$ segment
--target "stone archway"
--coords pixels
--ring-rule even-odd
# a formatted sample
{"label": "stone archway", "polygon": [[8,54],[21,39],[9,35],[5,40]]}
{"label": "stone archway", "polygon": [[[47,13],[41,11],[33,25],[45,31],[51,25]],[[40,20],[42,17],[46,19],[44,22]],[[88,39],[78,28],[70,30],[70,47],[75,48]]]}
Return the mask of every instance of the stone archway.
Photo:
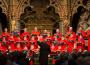
{"label": "stone archway", "polygon": [[3,32],[5,28],[9,28],[9,23],[7,17],[5,13],[3,13],[1,6],[0,9],[0,22],[2,26],[1,27],[0,32],[2,30]]}
{"label": "stone archway", "polygon": [[[37,0],[33,1],[35,0],[31,0],[30,5],[30,6],[25,7],[24,12],[25,13],[22,13],[20,17],[21,29],[24,29],[22,28],[27,27],[30,32],[31,32],[32,28],[33,29],[36,25],[41,32],[42,30],[46,29],[51,32],[53,32],[56,28],[60,28],[59,27],[60,18],[58,13],[56,13],[55,9],[52,5],[51,7],[50,4],[49,0],[45,1],[45,0],[40,1],[42,0],[39,0],[35,1]],[[41,4],[42,3],[44,4]]]}

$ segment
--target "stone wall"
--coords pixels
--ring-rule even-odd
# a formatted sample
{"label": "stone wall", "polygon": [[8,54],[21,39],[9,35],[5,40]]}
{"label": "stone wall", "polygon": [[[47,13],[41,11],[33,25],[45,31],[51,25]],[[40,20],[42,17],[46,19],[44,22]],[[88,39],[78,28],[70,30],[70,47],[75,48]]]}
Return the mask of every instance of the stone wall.
{"label": "stone wall", "polygon": [[[66,29],[70,23],[72,17],[75,12],[77,12],[77,8],[80,6],[82,6],[89,10],[90,8],[90,4],[89,0],[88,1],[87,5],[85,5],[83,4],[83,0],[50,0],[50,5],[54,6],[57,13],[59,14],[60,18],[60,20],[63,22],[60,22],[60,29],[63,34],[65,30],[66,32]],[[17,25],[20,18],[20,15],[24,12],[24,8],[28,6],[30,6],[30,0],[0,0],[0,7],[2,7],[3,11],[7,16],[9,19],[9,20],[11,24],[13,20],[16,21]],[[19,27],[18,25],[17,28]]]}

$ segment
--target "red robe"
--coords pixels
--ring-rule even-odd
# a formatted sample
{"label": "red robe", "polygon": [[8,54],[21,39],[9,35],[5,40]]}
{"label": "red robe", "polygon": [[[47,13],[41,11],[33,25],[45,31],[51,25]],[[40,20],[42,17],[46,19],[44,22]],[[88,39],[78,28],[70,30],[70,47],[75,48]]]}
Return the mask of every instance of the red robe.
{"label": "red robe", "polygon": [[10,38],[10,33],[6,32],[3,32],[2,35],[2,37],[6,37],[7,40],[9,36]]}
{"label": "red robe", "polygon": [[83,30],[81,30],[81,33],[84,38],[86,38],[86,32]]}
{"label": "red robe", "polygon": [[76,47],[77,51],[80,49],[82,49],[84,52],[85,41],[83,37],[82,39],[79,35],[78,39],[77,48]]}
{"label": "red robe", "polygon": [[32,34],[33,35],[39,36],[40,34],[40,32],[38,31],[34,31],[33,29]]}
{"label": "red robe", "polygon": [[6,46],[2,46],[0,43],[0,49],[2,53],[5,53],[7,51],[7,47]]}
{"label": "red robe", "polygon": [[87,31],[87,32],[88,44],[88,50],[90,53],[90,30]]}
{"label": "red robe", "polygon": [[[58,46],[56,45],[52,45],[50,46],[51,52],[51,54],[52,56],[57,55],[58,50]],[[56,63],[56,59],[54,57],[52,60],[52,64],[55,64]]]}
{"label": "red robe", "polygon": [[14,37],[9,37],[8,40],[8,45],[15,44],[15,40]]}
{"label": "red robe", "polygon": [[68,52],[71,53],[74,48],[74,44],[76,40],[76,35],[74,34],[72,34],[72,37],[70,34],[68,41]]}
{"label": "red robe", "polygon": [[61,40],[62,35],[59,31],[59,33],[55,33],[54,36],[56,36],[58,40]]}
{"label": "red robe", "polygon": [[[23,41],[19,38],[16,38],[15,41],[15,46],[16,46],[15,50],[21,52],[22,50],[21,41]],[[18,44],[20,44],[19,48],[18,46],[17,48]]]}
{"label": "red robe", "polygon": [[8,41],[4,36],[2,39],[2,45],[4,46],[8,46]]}
{"label": "red robe", "polygon": [[29,49],[30,45],[28,38],[24,38],[22,41],[22,45],[24,48],[25,44]]}
{"label": "red robe", "polygon": [[58,50],[58,45],[53,45],[53,44],[50,46],[51,52],[57,52]]}
{"label": "red robe", "polygon": [[1,41],[0,44],[0,51],[3,52],[3,47]]}
{"label": "red robe", "polygon": [[62,52],[66,50],[68,43],[68,41],[64,39],[65,40],[61,40],[60,43],[61,49],[60,49]]}
{"label": "red robe", "polygon": [[10,50],[11,52],[15,52],[16,51],[15,44],[11,44],[10,46],[11,46]]}
{"label": "red robe", "polygon": [[19,52],[22,52],[22,47],[20,46],[21,47],[16,47],[16,49],[15,50]]}
{"label": "red robe", "polygon": [[27,51],[29,50],[27,46],[24,46],[22,50]]}
{"label": "red robe", "polygon": [[24,36],[26,36],[28,40],[29,40],[31,36],[29,32],[23,32],[20,36],[21,39],[24,39]]}

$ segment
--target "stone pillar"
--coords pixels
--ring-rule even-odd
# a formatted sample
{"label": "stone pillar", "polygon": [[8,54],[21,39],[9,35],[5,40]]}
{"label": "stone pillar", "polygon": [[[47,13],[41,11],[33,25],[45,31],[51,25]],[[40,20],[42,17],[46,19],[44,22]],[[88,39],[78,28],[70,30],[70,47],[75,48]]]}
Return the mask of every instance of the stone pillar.
{"label": "stone pillar", "polygon": [[58,13],[60,17],[61,22],[60,23],[60,28],[63,35],[64,33],[65,32],[67,27],[65,26],[69,26],[66,24],[69,24],[68,15],[68,4],[67,0],[57,0],[56,5],[56,10]]}
{"label": "stone pillar", "polygon": [[[19,9],[20,2],[16,0],[10,0],[9,8],[10,10],[9,9],[10,16],[9,14],[10,18],[10,31],[13,31],[13,29],[18,29],[18,19],[19,15],[18,17]],[[13,25],[15,26],[12,26]],[[12,29],[12,27],[13,27],[13,28]]]}
{"label": "stone pillar", "polygon": [[64,26],[63,21],[60,21],[59,23],[59,27],[60,31],[62,34],[63,36],[64,30]]}

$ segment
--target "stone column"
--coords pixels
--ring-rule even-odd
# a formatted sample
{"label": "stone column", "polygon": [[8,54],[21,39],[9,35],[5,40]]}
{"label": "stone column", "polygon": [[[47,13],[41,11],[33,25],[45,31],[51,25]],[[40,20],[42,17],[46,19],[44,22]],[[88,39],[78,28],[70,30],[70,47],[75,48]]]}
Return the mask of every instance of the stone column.
{"label": "stone column", "polygon": [[60,17],[61,22],[60,23],[60,28],[63,35],[64,33],[65,32],[67,27],[65,26],[69,26],[66,24],[69,24],[68,15],[68,4],[67,0],[57,0],[56,6],[56,10],[58,13]]}
{"label": "stone column", "polygon": [[[10,30],[13,31],[13,29],[18,29],[18,16],[19,18],[18,14],[19,12],[19,8],[20,2],[16,0],[10,0],[9,9],[10,7],[9,13],[10,11],[10,25],[11,23],[10,28],[11,26]],[[14,22],[13,23],[13,21],[14,21]],[[15,26],[12,26],[13,25]],[[13,27],[13,28],[12,29],[12,27]]]}

